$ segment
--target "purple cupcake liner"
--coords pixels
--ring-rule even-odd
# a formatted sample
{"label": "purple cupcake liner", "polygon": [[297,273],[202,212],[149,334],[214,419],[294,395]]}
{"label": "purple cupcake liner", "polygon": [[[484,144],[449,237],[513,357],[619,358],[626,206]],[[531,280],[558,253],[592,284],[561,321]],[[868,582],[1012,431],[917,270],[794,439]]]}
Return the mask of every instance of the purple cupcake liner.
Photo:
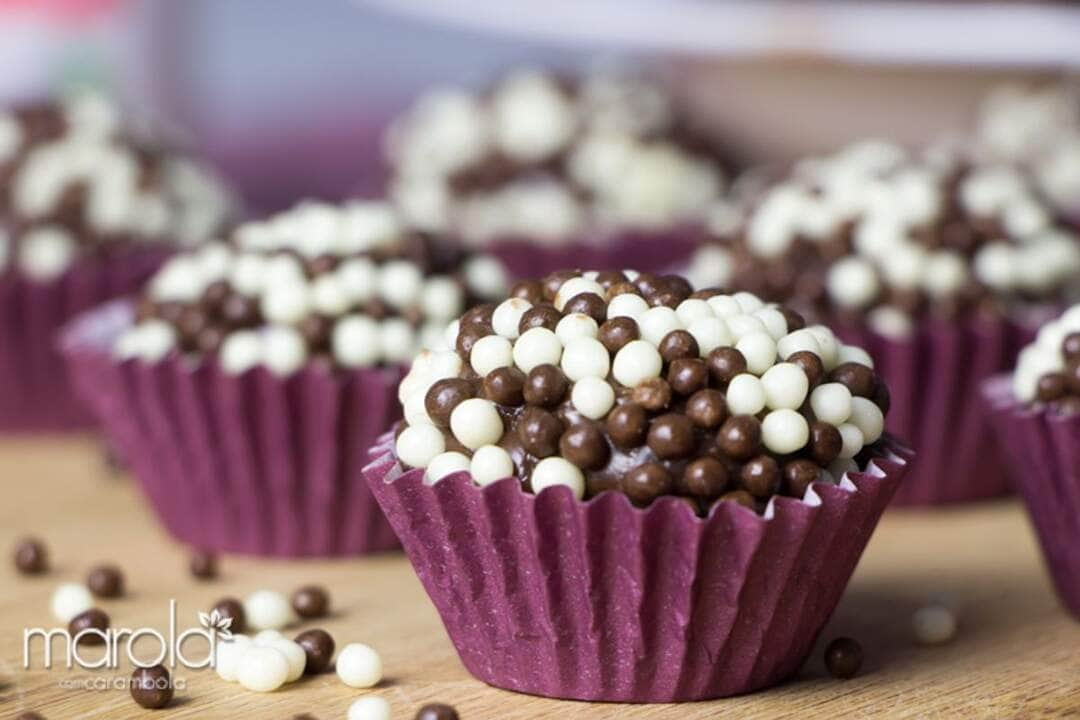
{"label": "purple cupcake liner", "polygon": [[78,314],[109,300],[136,292],[168,256],[168,252],[160,249],[148,249],[101,258],[83,259],[56,280],[38,283],[15,273],[0,274],[0,432],[66,431],[93,425],[93,418],[72,393],[65,374],[63,360],[56,347],[56,335],[65,324]]}
{"label": "purple cupcake liner", "polygon": [[1026,505],[1040,542],[1047,565],[1061,601],[1072,614],[1080,620],[1080,416],[1055,414],[1043,408],[1033,409],[1017,401],[1012,394],[1010,376],[1000,376],[985,382],[983,390],[997,437],[1013,470],[1012,478]]}
{"label": "purple cupcake liner", "polygon": [[63,335],[63,350],[74,386],[128,462],[143,491],[167,530],[182,542],[208,550],[281,557],[353,555],[397,548],[397,540],[360,475],[372,442],[401,416],[395,392],[404,368],[382,368],[339,373],[324,365],[314,364],[286,378],[276,377],[261,367],[237,376],[224,373],[216,362],[194,363],[174,355],[156,363],[116,360],[109,351],[115,339],[132,321],[132,304],[118,300],[78,318]]}
{"label": "purple cupcake liner", "polygon": [[877,371],[890,390],[891,406],[886,419],[887,430],[895,436],[904,438],[919,454],[893,502],[893,506],[921,506],[957,503],[997,497],[1008,493],[1011,487],[1007,471],[978,398],[984,380],[1013,366],[1020,349],[1033,339],[1038,324],[986,318],[965,323],[954,323],[932,320],[918,327],[910,338],[890,339],[861,325],[838,323],[832,325],[844,342],[859,345],[872,355]]}
{"label": "purple cupcake liner", "polygon": [[794,674],[812,649],[815,638],[834,609],[877,522],[905,472],[912,452],[888,439],[886,456],[837,485],[814,484],[803,500],[776,498],[764,518],[734,503],[720,503],[706,519],[698,518],[684,502],[664,497],[645,510],[634,508],[622,493],[609,492],[583,503],[562,487],[533,496],[522,491],[516,479],[505,479],[484,488],[475,487],[467,473],[458,473],[432,486],[424,483],[421,470],[403,472],[394,455],[392,435],[383,436],[364,475],[400,539],[468,671],[495,687],[554,698],[627,702],[667,702],[699,700],[745,693],[773,685]]}

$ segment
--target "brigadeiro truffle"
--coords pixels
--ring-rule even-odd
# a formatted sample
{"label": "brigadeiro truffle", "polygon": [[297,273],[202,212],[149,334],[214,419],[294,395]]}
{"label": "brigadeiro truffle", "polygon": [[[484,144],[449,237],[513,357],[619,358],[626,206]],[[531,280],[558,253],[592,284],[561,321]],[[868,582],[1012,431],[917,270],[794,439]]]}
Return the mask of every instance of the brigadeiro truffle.
{"label": "brigadeiro truffle", "polygon": [[64,346],[78,388],[124,455],[168,529],[183,542],[206,550],[278,555],[331,555],[386,549],[396,543],[365,486],[356,482],[368,448],[401,414],[393,395],[407,363],[420,348],[444,345],[447,322],[469,305],[506,293],[503,267],[494,259],[443,249],[430,239],[405,231],[389,204],[367,200],[337,206],[310,202],[268,219],[239,225],[228,242],[215,242],[168,260],[136,301],[109,304],[80,318],[65,336]]}
{"label": "brigadeiro truffle", "polygon": [[79,405],[68,386],[53,336],[73,315],[110,299],[134,292],[170,252],[208,238],[228,220],[233,208],[231,196],[210,171],[188,156],[166,148],[163,137],[150,131],[145,118],[135,123],[108,100],[83,91],[58,100],[0,109],[0,430],[63,430],[89,424],[90,415]]}
{"label": "brigadeiro truffle", "polygon": [[1076,462],[1080,455],[1080,305],[1074,305],[1058,318],[1044,325],[1039,331],[1036,340],[1021,351],[1015,371],[986,381],[983,390],[989,406],[997,440],[1004,449],[1013,471],[1011,476],[1026,505],[1041,544],[1046,561],[1061,601],[1072,614],[1080,620],[1080,523],[1080,465]]}
{"label": "brigadeiro truffle", "polygon": [[1074,232],[1060,222],[1023,175],[1005,166],[977,166],[953,157],[914,157],[893,145],[867,142],[850,146],[832,156],[802,161],[786,178],[765,190],[741,211],[728,208],[718,216],[717,242],[701,249],[689,272],[697,282],[717,282],[791,305],[809,319],[829,323],[845,341],[864,347],[874,356],[891,393],[890,431],[911,441],[920,457],[896,499],[901,504],[931,504],[966,501],[1004,493],[1008,482],[977,402],[979,384],[993,373],[1005,370],[1038,324],[1063,304],[1080,280],[1080,242]]}
{"label": "brigadeiro truffle", "polygon": [[409,222],[424,230],[452,234],[468,245],[496,252],[518,275],[536,276],[574,263],[634,263],[645,269],[661,268],[690,254],[703,212],[723,191],[723,174],[717,153],[663,90],[641,79],[610,71],[597,71],[578,78],[561,78],[538,69],[519,69],[504,76],[483,94],[448,88],[429,92],[392,125],[385,142],[391,171],[390,190]]}
{"label": "brigadeiro truffle", "polygon": [[626,270],[618,272],[562,272],[516,285],[507,301],[467,312],[455,327],[457,338],[470,337],[470,347],[420,353],[398,391],[406,414],[396,433],[385,436],[364,474],[400,538],[469,670],[489,684],[534,694],[587,700],[664,702],[701,699],[745,692],[778,682],[798,668],[839,597],[872,529],[905,471],[910,453],[883,432],[888,396],[867,352],[841,342],[823,325],[807,325],[797,313],[744,292],[695,291],[685,279]]}

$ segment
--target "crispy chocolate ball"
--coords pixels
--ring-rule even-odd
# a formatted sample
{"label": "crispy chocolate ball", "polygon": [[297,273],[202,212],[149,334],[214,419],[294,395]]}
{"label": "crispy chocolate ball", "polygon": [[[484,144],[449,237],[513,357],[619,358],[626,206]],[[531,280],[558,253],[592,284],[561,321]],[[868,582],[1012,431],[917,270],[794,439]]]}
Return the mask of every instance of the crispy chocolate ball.
{"label": "crispy chocolate ball", "polygon": [[1064,396],[1069,390],[1069,381],[1065,374],[1058,372],[1051,372],[1040,377],[1037,383],[1036,397],[1039,401],[1046,402],[1057,400]]}
{"label": "crispy chocolate ball", "polygon": [[638,288],[632,283],[628,281],[614,282],[607,290],[608,299],[611,299],[622,294],[640,294]]}
{"label": "crispy chocolate ball", "polygon": [[220,312],[223,319],[233,328],[252,327],[259,321],[260,311],[256,300],[240,294],[235,293],[228,296],[222,303]]}
{"label": "crispy chocolate ball", "polygon": [[490,323],[474,322],[467,324],[462,321],[456,341],[456,349],[463,359],[468,361],[472,348],[478,340],[494,333]]}
{"label": "crispy chocolate ball", "polygon": [[781,478],[779,466],[775,459],[767,455],[760,455],[749,460],[742,466],[739,477],[742,487],[756,498],[767,499],[778,491]]}
{"label": "crispy chocolate ball", "polygon": [[316,351],[325,350],[329,348],[334,325],[334,320],[323,315],[313,314],[305,317],[300,323],[298,328],[309,348]]}
{"label": "crispy chocolate ball", "polygon": [[227,597],[220,600],[211,608],[211,612],[216,611],[220,617],[232,619],[229,629],[232,633],[243,633],[247,630],[246,623],[246,617],[243,605],[239,600],[231,597]]}
{"label": "crispy chocolate ball", "polygon": [[607,463],[610,453],[608,444],[603,434],[593,422],[582,422],[574,425],[563,433],[559,441],[559,454],[564,458],[584,470],[595,470],[604,467]]}
{"label": "crispy chocolate ball", "polygon": [[558,452],[560,439],[564,430],[563,424],[554,414],[537,407],[526,407],[519,418],[516,427],[519,442],[526,451],[537,458],[544,458],[554,455]]}
{"label": "crispy chocolate ball", "polygon": [[839,430],[831,424],[819,421],[814,421],[811,426],[809,447],[812,459],[821,466],[826,466],[838,457],[843,443]]}
{"label": "crispy chocolate ball", "polygon": [[785,306],[781,305],[777,308],[786,320],[788,333],[804,328],[806,324],[804,318],[797,312]]}
{"label": "crispy chocolate ball", "polygon": [[521,317],[518,328],[521,334],[535,327],[541,327],[554,331],[563,315],[553,306],[549,304],[542,305],[535,305],[524,313]]}
{"label": "crispy chocolate ball", "polygon": [[306,657],[305,674],[318,674],[324,672],[329,666],[333,657],[335,646],[335,642],[330,634],[321,629],[312,629],[299,634],[294,641],[302,647]]}
{"label": "crispy chocolate ball", "polygon": [[650,449],[659,457],[663,459],[678,459],[687,457],[694,451],[696,444],[693,424],[687,416],[679,413],[669,413],[657,418],[652,422],[647,438],[647,443]]}
{"label": "crispy chocolate ball", "polygon": [[569,383],[566,377],[558,367],[550,364],[542,364],[533,368],[527,375],[523,389],[524,399],[528,404],[543,407],[553,407],[562,402],[569,388]]}
{"label": "crispy chocolate ball", "polygon": [[48,553],[43,543],[35,538],[25,538],[16,545],[13,558],[16,569],[22,574],[29,575],[42,574],[48,570]]}
{"label": "crispy chocolate ball", "polygon": [[544,277],[541,281],[543,288],[543,297],[550,302],[554,300],[560,288],[567,280],[579,276],[579,272],[572,270],[563,270],[553,272]]}
{"label": "crispy chocolate ball", "polygon": [[599,296],[594,293],[588,292],[584,293],[580,293],[569,300],[563,307],[563,314],[580,313],[584,314],[595,320],[598,324],[604,322],[607,314],[607,303]]}
{"label": "crispy chocolate ball", "polygon": [[484,303],[471,308],[463,314],[460,320],[461,327],[476,323],[489,326],[491,325],[495,308],[495,305],[491,303]]}
{"label": "crispy chocolate ball", "polygon": [[672,390],[668,383],[660,378],[650,378],[645,380],[632,389],[631,394],[632,401],[651,412],[658,412],[668,408],[672,400]]}
{"label": "crispy chocolate ball", "polygon": [[621,316],[604,321],[599,328],[598,339],[610,353],[615,354],[625,345],[634,340],[640,339],[640,330],[637,324],[632,318]]}
{"label": "crispy chocolate ball", "polygon": [[845,637],[835,639],[829,643],[825,650],[825,663],[828,671],[834,678],[847,679],[855,676],[861,667],[863,656],[863,651],[861,645],[853,639]]}
{"label": "crispy chocolate ball", "polygon": [[307,585],[296,590],[291,599],[292,607],[298,616],[305,619],[322,618],[328,614],[330,605],[329,595],[324,587],[313,585]]}
{"label": "crispy chocolate ball", "polygon": [[719,497],[717,502],[722,502],[727,501],[732,502],[752,510],[755,510],[755,502],[753,496],[745,490],[738,489],[724,493]]}
{"label": "crispy chocolate ball", "polygon": [[473,386],[469,381],[459,378],[444,378],[434,383],[428,391],[425,397],[425,410],[435,424],[444,427],[448,427],[452,411],[462,402],[473,397]]}
{"label": "crispy chocolate ball", "polygon": [[456,710],[449,705],[436,703],[423,706],[416,715],[414,720],[459,720],[459,716]]}
{"label": "crispy chocolate ball", "polygon": [[189,561],[189,569],[193,577],[202,580],[208,580],[217,577],[218,570],[217,565],[217,556],[210,552],[201,550],[196,550],[191,555]]}
{"label": "crispy chocolate ball", "polygon": [[718,384],[727,384],[736,376],[747,371],[747,363],[745,358],[739,350],[731,347],[719,347],[712,350],[708,355],[706,361],[713,381]]}
{"label": "crispy chocolate ball", "polygon": [[672,390],[683,396],[689,396],[702,389],[708,384],[708,370],[703,360],[695,358],[679,358],[670,363],[667,375],[667,381]]}
{"label": "crispy chocolate ball", "polygon": [[685,330],[673,330],[663,337],[658,348],[662,358],[667,364],[679,359],[698,358],[699,354],[699,347],[695,337]]}
{"label": "crispy chocolate ball", "polygon": [[129,687],[132,698],[140,706],[149,709],[158,709],[166,707],[171,701],[174,691],[168,670],[162,665],[157,665],[149,668],[138,668],[133,672]]}
{"label": "crispy chocolate ball", "polygon": [[718,427],[727,419],[728,412],[725,397],[720,391],[707,388],[696,392],[688,400],[686,406],[686,414],[695,425],[707,429],[713,429]]}
{"label": "crispy chocolate ball", "polygon": [[688,463],[684,470],[682,485],[688,492],[697,497],[708,499],[716,498],[725,490],[728,483],[728,473],[725,465],[715,458],[706,456]]}
{"label": "crispy chocolate ball", "polygon": [[525,299],[534,306],[543,301],[543,286],[538,280],[524,280],[515,284],[510,291],[510,297]]}
{"label": "crispy chocolate ball", "polygon": [[[69,635],[74,639],[80,632],[90,630],[107,631],[110,625],[110,618],[105,612],[97,608],[91,608],[75,616],[70,622],[68,628]],[[99,645],[104,643],[105,639],[100,635],[93,633],[79,638],[78,642],[87,645]]]}
{"label": "crispy chocolate ball", "polygon": [[818,479],[820,468],[815,462],[807,459],[796,459],[786,463],[783,468],[783,493],[791,497],[802,498],[810,484]]}
{"label": "crispy chocolate ball", "polygon": [[124,592],[124,580],[122,572],[114,565],[101,565],[92,569],[88,575],[86,584],[89,590],[96,596],[102,598],[114,598],[122,596]]}
{"label": "crispy chocolate ball", "polygon": [[648,462],[640,465],[627,472],[623,477],[620,484],[621,489],[636,506],[646,506],[662,495],[670,494],[673,484],[670,472],[660,463]]}
{"label": "crispy chocolate ball", "polygon": [[837,366],[830,374],[830,379],[834,382],[838,382],[846,386],[854,396],[868,398],[872,397],[876,386],[876,378],[873,370],[866,366],[858,363],[848,362]]}
{"label": "crispy chocolate ball", "polygon": [[721,426],[717,436],[717,443],[723,452],[735,459],[748,459],[758,453],[761,443],[761,424],[755,417],[747,415],[736,415],[728,418]]}
{"label": "crispy chocolate ball", "polygon": [[812,389],[820,383],[825,375],[824,366],[817,354],[809,351],[799,351],[787,357],[787,362],[797,365],[803,370],[807,377],[809,382],[809,387]]}
{"label": "crispy chocolate ball", "polygon": [[509,406],[518,406],[524,402],[524,387],[526,376],[521,370],[515,367],[500,367],[488,373],[483,382],[483,389],[485,397],[500,405]]}
{"label": "crispy chocolate ball", "polygon": [[617,283],[626,281],[626,276],[620,271],[606,270],[598,273],[595,280],[606,291],[613,285]]}
{"label": "crispy chocolate ball", "polygon": [[616,446],[623,449],[628,449],[640,446],[644,443],[649,428],[648,415],[644,408],[634,403],[625,403],[614,408],[609,414],[606,421],[606,429],[608,435]]}

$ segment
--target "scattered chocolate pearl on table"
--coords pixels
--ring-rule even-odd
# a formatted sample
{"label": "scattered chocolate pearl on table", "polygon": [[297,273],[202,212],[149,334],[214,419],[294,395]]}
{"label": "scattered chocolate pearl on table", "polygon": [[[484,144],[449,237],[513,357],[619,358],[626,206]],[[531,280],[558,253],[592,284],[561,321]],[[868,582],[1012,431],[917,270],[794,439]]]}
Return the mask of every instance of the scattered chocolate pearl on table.
{"label": "scattered chocolate pearl on table", "polygon": [[289,668],[285,681],[287,683],[293,682],[300,678],[304,673],[306,665],[306,652],[304,648],[294,641],[289,639],[277,630],[263,630],[252,639],[256,647],[269,647],[279,651],[286,660]]}
{"label": "scattered chocolate pearl on table", "polygon": [[261,590],[253,593],[244,600],[244,612],[247,626],[256,631],[272,629],[281,629],[291,623],[294,619],[293,610],[287,597],[280,592],[268,590]]}
{"label": "scattered chocolate pearl on table", "polygon": [[[68,631],[73,639],[78,638],[78,642],[90,645],[97,645],[104,644],[105,640],[104,634],[110,626],[110,618],[105,612],[97,608],[92,608],[75,616],[69,623]],[[78,637],[83,632],[87,633]]]}
{"label": "scattered chocolate pearl on table", "polygon": [[306,656],[305,674],[320,674],[328,668],[333,658],[335,643],[331,635],[322,629],[311,629],[297,635],[294,641],[304,649]]}
{"label": "scattered chocolate pearl on table", "polygon": [[36,712],[31,711],[27,711],[22,713],[15,718],[15,720],[45,720],[44,716]]}
{"label": "scattered chocolate pearl on table", "polygon": [[143,708],[152,709],[160,709],[169,705],[174,695],[174,689],[169,671],[163,665],[156,665],[149,668],[137,668],[132,674],[129,688],[131,696],[135,702]]}
{"label": "scattered chocolate pearl on table", "polygon": [[343,683],[351,687],[361,689],[373,687],[382,680],[382,662],[378,653],[369,646],[359,643],[350,643],[343,647],[339,653],[336,662],[336,674]]}
{"label": "scattered chocolate pearl on table", "polygon": [[214,667],[217,674],[221,679],[231,682],[237,681],[240,661],[246,651],[253,643],[250,637],[235,632],[229,640],[221,640],[217,643]]}
{"label": "scattered chocolate pearl on table", "polygon": [[323,618],[329,613],[330,598],[324,587],[310,585],[299,588],[292,596],[292,607],[298,616],[305,619]]}
{"label": "scattered chocolate pearl on table", "polygon": [[50,607],[55,618],[65,623],[69,623],[75,617],[93,607],[93,597],[89,590],[84,586],[77,583],[63,583],[56,588],[51,598]]}
{"label": "scattered chocolate pearl on table", "polygon": [[825,662],[828,672],[834,677],[844,679],[852,678],[857,674],[862,664],[863,652],[861,645],[855,640],[847,637],[840,637],[831,641],[825,649]]}
{"label": "scattered chocolate pearl on table", "polygon": [[455,708],[449,705],[438,703],[432,703],[422,707],[417,713],[414,720],[459,720],[459,716]]}
{"label": "scattered chocolate pearl on table", "polygon": [[244,649],[236,664],[236,679],[243,688],[256,692],[274,692],[286,683],[290,673],[290,665],[284,654],[275,648],[263,645],[257,645],[253,643]]}
{"label": "scattered chocolate pearl on table", "polygon": [[88,588],[96,597],[109,599],[119,597],[124,594],[124,578],[122,573],[117,567],[110,565],[102,565],[92,569],[88,575],[86,584]]}
{"label": "scattered chocolate pearl on table", "polygon": [[350,706],[347,712],[347,720],[391,720],[391,711],[389,703],[381,697],[375,696],[367,696],[354,701]]}
{"label": "scattered chocolate pearl on table", "polygon": [[200,580],[210,580],[216,578],[218,574],[218,563],[216,555],[210,552],[201,550],[196,550],[191,555],[189,561],[189,569],[193,577]]}
{"label": "scattered chocolate pearl on table", "polygon": [[211,608],[211,612],[216,611],[220,617],[231,619],[231,623],[229,627],[230,632],[235,633],[244,633],[247,628],[246,618],[243,605],[239,600],[231,597],[227,597],[220,600]]}
{"label": "scattered chocolate pearl on table", "polygon": [[48,571],[48,553],[43,543],[35,538],[24,538],[17,543],[13,556],[15,567],[23,575],[35,575],[42,574]]}
{"label": "scattered chocolate pearl on table", "polygon": [[957,630],[957,620],[953,611],[943,605],[931,604],[918,609],[913,615],[912,624],[915,638],[918,643],[924,645],[941,645],[949,642],[955,637]]}

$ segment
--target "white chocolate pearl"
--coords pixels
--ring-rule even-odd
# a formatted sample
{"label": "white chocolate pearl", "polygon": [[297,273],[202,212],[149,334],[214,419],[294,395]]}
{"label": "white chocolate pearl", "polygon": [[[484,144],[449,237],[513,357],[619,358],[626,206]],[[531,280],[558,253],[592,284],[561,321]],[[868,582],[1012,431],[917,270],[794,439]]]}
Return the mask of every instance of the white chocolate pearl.
{"label": "white chocolate pearl", "polygon": [[515,469],[513,461],[509,453],[498,445],[486,445],[475,450],[471,460],[470,473],[477,484],[483,486],[490,484],[504,478],[515,476]]}
{"label": "white chocolate pearl", "polygon": [[848,257],[840,260],[831,267],[828,274],[826,284],[830,296],[839,306],[847,308],[862,308],[872,303],[881,288],[875,268],[867,261],[858,257]]}
{"label": "white chocolate pearl", "polygon": [[783,314],[779,310],[774,307],[765,307],[755,312],[753,316],[762,322],[770,336],[777,341],[788,333],[787,320]]}
{"label": "white chocolate pearl", "polygon": [[298,331],[290,327],[282,326],[271,326],[265,330],[262,338],[264,355],[263,364],[274,374],[280,376],[286,376],[298,370],[306,363],[308,356],[307,346],[303,338]]}
{"label": "white chocolate pearl", "polygon": [[623,293],[612,298],[608,305],[607,312],[607,319],[624,316],[636,320],[644,313],[650,309],[646,300],[642,297],[634,293]]}
{"label": "white chocolate pearl", "polygon": [[838,364],[842,364],[850,362],[866,366],[872,369],[874,365],[872,358],[865,350],[857,346],[849,345],[841,345],[838,355]]}
{"label": "white chocolate pearl", "polygon": [[519,337],[513,346],[512,357],[515,365],[526,373],[535,367],[542,364],[558,365],[563,351],[563,346],[554,332],[542,327],[535,327],[528,330]]}
{"label": "white chocolate pearl", "polygon": [[734,377],[729,384],[726,394],[727,405],[731,413],[735,415],[755,415],[765,407],[766,399],[765,389],[760,379],[749,373],[743,373]]}
{"label": "white chocolate pearl", "polygon": [[336,660],[336,672],[340,680],[346,685],[353,688],[361,689],[373,687],[381,681],[383,673],[382,662],[378,653],[370,647],[361,643],[348,643],[338,654]]}
{"label": "white chocolate pearl", "polygon": [[498,335],[487,335],[476,341],[470,351],[470,363],[473,369],[480,377],[484,377],[493,370],[513,364],[513,347],[510,341]]}
{"label": "white chocolate pearl", "polygon": [[376,696],[367,696],[355,700],[348,708],[346,720],[391,720],[391,709],[389,703],[383,698]]}
{"label": "white chocolate pearl", "polygon": [[567,302],[568,302],[576,296],[583,293],[589,293],[597,295],[602,299],[606,296],[602,286],[594,280],[583,277],[575,277],[567,280],[560,287],[556,295],[554,302],[556,309],[562,311]]}
{"label": "white chocolate pearl", "polygon": [[838,458],[845,459],[854,458],[862,449],[864,445],[864,439],[861,430],[853,424],[849,423],[845,423],[837,426],[842,438],[842,447]]}
{"label": "white chocolate pearl", "polygon": [[416,334],[411,324],[404,319],[391,317],[381,322],[379,326],[379,349],[384,360],[393,363],[406,363],[414,356],[416,348]]}
{"label": "white chocolate pearl", "polygon": [[314,278],[311,287],[311,303],[315,311],[327,316],[336,317],[345,313],[349,306],[350,302],[348,294],[342,286],[336,275],[328,274]]}
{"label": "white chocolate pearl", "polygon": [[754,332],[739,339],[735,346],[746,359],[748,371],[757,375],[761,375],[774,365],[776,358],[776,345],[771,336],[764,332]]}
{"label": "white chocolate pearl", "polygon": [[597,338],[599,326],[593,318],[583,313],[572,313],[562,318],[556,326],[555,333],[561,343],[565,346],[577,338]]}
{"label": "white chocolate pearl", "polygon": [[743,313],[751,314],[762,308],[764,304],[756,295],[746,292],[738,292],[731,296],[739,305]]}
{"label": "white chocolate pearl", "polygon": [[419,268],[411,262],[403,260],[386,262],[379,270],[378,277],[378,288],[379,296],[394,308],[407,308],[418,300],[424,284],[423,276]]}
{"label": "white chocolate pearl", "polygon": [[673,330],[682,329],[683,326],[675,311],[668,307],[660,306],[651,308],[639,316],[637,320],[642,339],[651,343],[655,346],[659,346],[664,337]]}
{"label": "white chocolate pearl", "polygon": [[725,321],[731,333],[733,338],[737,341],[748,335],[757,333],[768,334],[768,330],[760,319],[749,315],[741,314],[726,317]]}
{"label": "white chocolate pearl", "polygon": [[435,456],[426,467],[425,480],[426,484],[434,484],[455,473],[465,471],[470,471],[471,461],[466,455],[455,451],[448,451]]}
{"label": "white chocolate pearl", "polygon": [[840,345],[835,336],[829,328],[822,325],[814,325],[806,328],[814,337],[820,349],[818,354],[826,370],[832,370],[837,364],[837,360],[839,353]]}
{"label": "white chocolate pearl", "polygon": [[696,320],[703,318],[713,318],[715,314],[713,310],[706,301],[698,298],[692,298],[682,301],[676,309],[676,313],[684,326],[688,327]]}
{"label": "white chocolate pearl", "polygon": [[51,612],[56,619],[66,624],[78,615],[94,607],[93,597],[86,587],[77,583],[65,583],[58,586],[51,595],[50,606]]}
{"label": "white chocolate pearl", "polygon": [[425,317],[444,321],[459,315],[464,305],[464,293],[459,283],[452,278],[443,276],[430,277],[425,283],[421,293],[420,306]]}
{"label": "white chocolate pearl", "polygon": [[718,347],[726,347],[732,345],[734,340],[724,320],[718,317],[702,317],[695,320],[688,325],[687,330],[697,341],[701,356],[705,357],[714,349]]}
{"label": "white chocolate pearl", "polygon": [[791,363],[779,363],[768,369],[760,378],[765,391],[767,408],[775,409],[797,409],[803,404],[809,389],[809,380],[801,367]]}
{"label": "white chocolate pearl", "polygon": [[585,378],[592,377],[602,378],[606,377],[610,368],[610,355],[608,351],[600,341],[594,338],[583,337],[575,340],[565,346],[561,360],[561,366],[563,371],[569,379],[576,382]]}
{"label": "white chocolate pearl", "polygon": [[470,398],[458,404],[451,413],[450,426],[455,438],[469,449],[474,450],[484,445],[497,443],[503,433],[503,423],[495,404],[488,400],[480,398]]}
{"label": "white chocolate pearl", "polygon": [[176,345],[176,331],[167,323],[157,320],[151,320],[142,324],[138,329],[139,336],[138,341],[140,358],[148,362],[156,362],[164,358]]}
{"label": "white chocolate pearl", "polygon": [[912,626],[915,638],[918,643],[925,645],[939,645],[949,642],[955,637],[957,630],[957,622],[954,613],[946,607],[939,605],[928,605],[917,610],[912,617]]}
{"label": "white chocolate pearl", "polygon": [[788,334],[781,338],[777,343],[778,354],[782,358],[786,359],[795,353],[803,351],[810,352],[820,357],[822,351],[815,335],[808,328],[803,328]]}
{"label": "white chocolate pearl", "polygon": [[538,494],[548,487],[561,486],[569,487],[577,499],[583,498],[585,489],[585,481],[583,473],[577,466],[565,459],[557,456],[542,459],[534,468],[531,477],[531,483],[534,493]]}
{"label": "white chocolate pearl", "polygon": [[360,303],[368,301],[374,296],[379,278],[378,271],[374,263],[366,257],[347,259],[336,268],[335,273],[340,280],[342,285],[354,303]]}
{"label": "white chocolate pearl", "polygon": [[282,652],[273,647],[263,646],[253,644],[245,649],[238,663],[236,671],[236,678],[240,685],[249,690],[257,692],[272,692],[280,688],[288,680],[290,668],[288,661]]}
{"label": "white chocolate pearl", "polygon": [[351,315],[343,318],[335,324],[331,338],[331,346],[335,361],[343,367],[360,367],[374,365],[379,359],[380,338],[378,322],[369,317],[362,315]]}
{"label": "white chocolate pearl", "polygon": [[396,442],[396,455],[406,465],[416,468],[425,468],[435,456],[445,452],[445,439],[441,430],[433,425],[425,424],[407,426],[399,435]]}
{"label": "white chocolate pearl", "polygon": [[251,629],[257,630],[280,629],[285,627],[293,621],[293,613],[288,598],[280,592],[268,590],[261,590],[253,593],[246,598],[243,603],[247,624]]}
{"label": "white chocolate pearl", "polygon": [[717,295],[711,297],[706,301],[718,317],[725,318],[745,314],[740,304],[732,296],[726,295]]}
{"label": "white chocolate pearl", "polygon": [[805,418],[799,413],[792,409],[785,408],[769,412],[761,423],[762,441],[766,448],[777,454],[788,454],[803,448],[809,440],[809,426]]}
{"label": "white chocolate pearl", "polygon": [[949,251],[938,251],[930,254],[923,277],[923,286],[928,295],[934,298],[938,298],[955,293],[967,282],[968,276],[967,264],[964,258],[957,253]]}
{"label": "white chocolate pearl", "polygon": [[519,326],[521,318],[533,305],[529,302],[521,298],[511,298],[499,304],[495,309],[492,316],[492,327],[495,333],[505,338],[516,339],[519,335]]}
{"label": "white chocolate pearl", "polygon": [[862,434],[864,443],[868,445],[877,441],[882,435],[884,428],[884,417],[880,408],[869,399],[860,397],[853,397],[851,401],[852,407],[850,422],[858,428]]}
{"label": "white chocolate pearl", "polygon": [[625,387],[633,388],[645,380],[659,376],[662,370],[663,360],[655,346],[643,340],[634,340],[623,346],[615,356],[612,366],[612,374],[615,380]]}
{"label": "white chocolate pearl", "polygon": [[460,328],[460,320],[455,319],[446,326],[444,333],[444,338],[445,346],[449,348],[455,347]]}
{"label": "white chocolate pearl", "polygon": [[592,377],[586,377],[576,382],[571,391],[571,401],[576,410],[586,417],[595,420],[605,417],[614,405],[615,401],[615,392],[611,385],[601,377],[596,376]]}
{"label": "white chocolate pearl", "polygon": [[267,630],[259,633],[254,639],[255,646],[270,647],[279,651],[285,658],[290,668],[285,682],[290,683],[295,681],[303,675],[306,664],[306,654],[302,646],[286,637],[276,630]]}
{"label": "white chocolate pearl", "polygon": [[55,279],[70,267],[74,259],[77,246],[70,233],[61,227],[51,225],[27,231],[24,235],[20,244],[18,258],[20,270],[33,280],[42,282]]}
{"label": "white chocolate pearl", "polygon": [[268,322],[286,325],[298,323],[309,313],[311,306],[311,300],[308,286],[303,280],[270,285],[266,289],[261,301],[261,310],[263,315]]}
{"label": "white chocolate pearl", "polygon": [[257,332],[248,330],[240,330],[232,333],[225,338],[219,351],[219,363],[224,372],[228,374],[241,374],[262,362],[262,344]]}
{"label": "white chocolate pearl", "polygon": [[838,426],[848,421],[852,412],[852,396],[849,389],[844,384],[832,382],[819,385],[810,393],[810,406],[816,418],[826,423]]}
{"label": "white chocolate pearl", "polygon": [[233,634],[231,639],[225,640],[219,638],[216,645],[215,662],[215,671],[220,678],[229,682],[236,681],[240,661],[244,653],[252,644],[252,640],[248,636],[240,634]]}

